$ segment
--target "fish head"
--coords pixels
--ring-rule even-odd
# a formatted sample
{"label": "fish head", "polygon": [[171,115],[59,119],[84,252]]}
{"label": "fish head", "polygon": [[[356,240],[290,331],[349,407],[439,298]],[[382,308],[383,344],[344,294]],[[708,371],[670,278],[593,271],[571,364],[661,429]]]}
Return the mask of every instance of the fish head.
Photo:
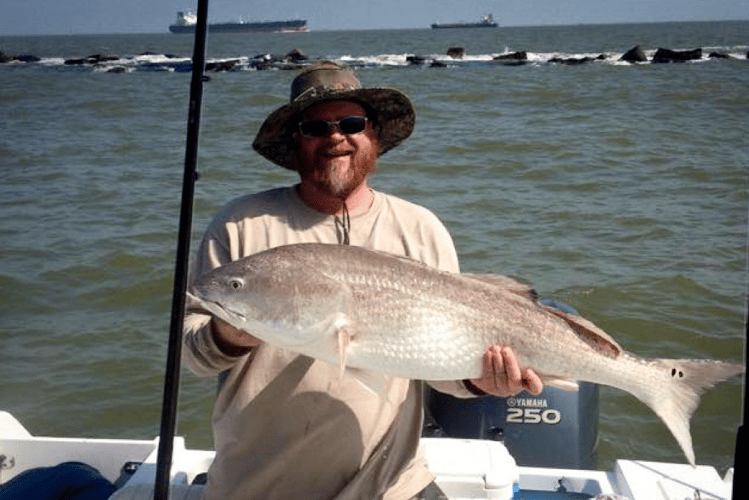
{"label": "fish head", "polygon": [[332,281],[313,267],[300,263],[272,257],[266,254],[258,254],[228,263],[205,274],[195,281],[188,293],[188,298],[210,313],[235,327],[276,346],[306,353],[316,349],[321,345],[329,346],[340,328],[344,317],[343,310],[346,306],[346,294],[341,285]]}

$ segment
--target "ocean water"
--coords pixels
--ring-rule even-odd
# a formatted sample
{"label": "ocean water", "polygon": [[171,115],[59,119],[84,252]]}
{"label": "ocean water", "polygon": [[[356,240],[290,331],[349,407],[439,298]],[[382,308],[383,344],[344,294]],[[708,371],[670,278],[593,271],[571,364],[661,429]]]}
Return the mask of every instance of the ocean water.
{"label": "ocean water", "polygon": [[[251,140],[265,116],[285,101],[293,71],[251,71],[248,62],[258,54],[284,54],[297,47],[315,59],[332,58],[355,65],[364,84],[396,87],[409,94],[417,110],[417,131],[408,141],[382,158],[372,186],[430,207],[444,221],[454,238],[464,271],[506,273],[534,284],[542,296],[569,303],[636,354],[653,357],[708,357],[742,362],[747,296],[747,215],[749,207],[749,60],[749,22],[720,22],[502,28],[495,30],[401,30],[262,35],[214,35],[208,41],[209,61],[239,60],[238,71],[211,73],[204,90],[194,228],[195,244],[218,207],[234,196],[295,182],[294,175],[267,162],[252,151]],[[11,412],[36,435],[149,439],[158,434],[180,200],[190,74],[183,71],[193,49],[190,35],[143,35],[0,37],[1,52],[40,56],[40,62],[0,64],[0,290],[0,408]],[[598,463],[608,468],[617,457],[683,462],[683,455],[666,428],[649,409],[627,394],[602,388]],[[698,462],[724,470],[731,465],[741,412],[742,380],[737,377],[708,392],[691,423]],[[194,448],[211,447],[210,415],[217,384],[182,371],[178,433]],[[657,48],[704,49],[703,59],[682,64],[627,64],[616,59],[637,44],[651,56]],[[527,50],[529,63],[520,67],[492,64],[494,55]],[[64,60],[111,53],[119,58],[101,65],[67,65]],[[550,59],[601,55],[606,59],[576,66],[551,63]],[[440,60],[446,67],[407,64],[409,54]],[[466,58],[455,61],[444,55],[449,46],[465,46]],[[730,54],[730,59],[709,59],[710,51]]]}

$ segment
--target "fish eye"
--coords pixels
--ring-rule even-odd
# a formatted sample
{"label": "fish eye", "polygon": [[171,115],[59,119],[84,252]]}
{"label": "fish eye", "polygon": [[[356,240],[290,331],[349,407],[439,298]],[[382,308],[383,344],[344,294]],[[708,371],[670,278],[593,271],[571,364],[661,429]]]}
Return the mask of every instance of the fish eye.
{"label": "fish eye", "polygon": [[244,285],[244,281],[242,279],[238,278],[233,278],[228,281],[229,286],[234,290],[238,290],[242,289]]}

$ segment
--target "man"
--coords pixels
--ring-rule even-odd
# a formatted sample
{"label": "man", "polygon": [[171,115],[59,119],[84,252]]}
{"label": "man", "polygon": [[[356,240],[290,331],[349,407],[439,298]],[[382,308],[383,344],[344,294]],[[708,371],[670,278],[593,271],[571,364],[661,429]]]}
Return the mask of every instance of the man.
{"label": "man", "polygon": [[[231,370],[217,398],[213,419],[216,458],[209,471],[204,499],[400,499],[423,498],[432,478],[418,449],[422,417],[422,382],[388,377],[384,399],[377,396],[350,377],[340,378],[336,367],[270,346],[199,310],[189,309],[185,322],[184,360],[200,376]],[[290,102],[268,115],[252,145],[261,155],[278,165],[299,172],[300,184],[237,198],[222,209],[206,231],[192,273],[193,277],[233,260],[279,245],[307,242],[352,244],[403,255],[443,270],[458,272],[458,260],[450,235],[437,217],[426,209],[368,188],[367,176],[376,169],[377,158],[407,138],[413,130],[416,115],[408,98],[395,89],[363,89],[352,71],[328,61],[308,68],[293,81]],[[530,370],[521,370],[511,349],[497,346],[486,351],[483,377],[477,380],[433,383],[434,388],[463,398],[481,394],[506,396],[526,389],[536,394],[543,388],[539,377]]]}

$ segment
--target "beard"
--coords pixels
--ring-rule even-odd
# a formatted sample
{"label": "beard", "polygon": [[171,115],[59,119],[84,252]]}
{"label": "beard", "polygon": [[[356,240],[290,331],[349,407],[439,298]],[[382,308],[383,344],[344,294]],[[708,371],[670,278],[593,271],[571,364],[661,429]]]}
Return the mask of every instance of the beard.
{"label": "beard", "polygon": [[348,164],[339,161],[325,162],[316,162],[304,159],[297,148],[295,155],[295,164],[302,180],[313,185],[319,190],[329,195],[345,201],[365,180],[368,175],[376,170],[377,160],[377,152],[375,147],[364,151],[359,151],[351,157]]}

